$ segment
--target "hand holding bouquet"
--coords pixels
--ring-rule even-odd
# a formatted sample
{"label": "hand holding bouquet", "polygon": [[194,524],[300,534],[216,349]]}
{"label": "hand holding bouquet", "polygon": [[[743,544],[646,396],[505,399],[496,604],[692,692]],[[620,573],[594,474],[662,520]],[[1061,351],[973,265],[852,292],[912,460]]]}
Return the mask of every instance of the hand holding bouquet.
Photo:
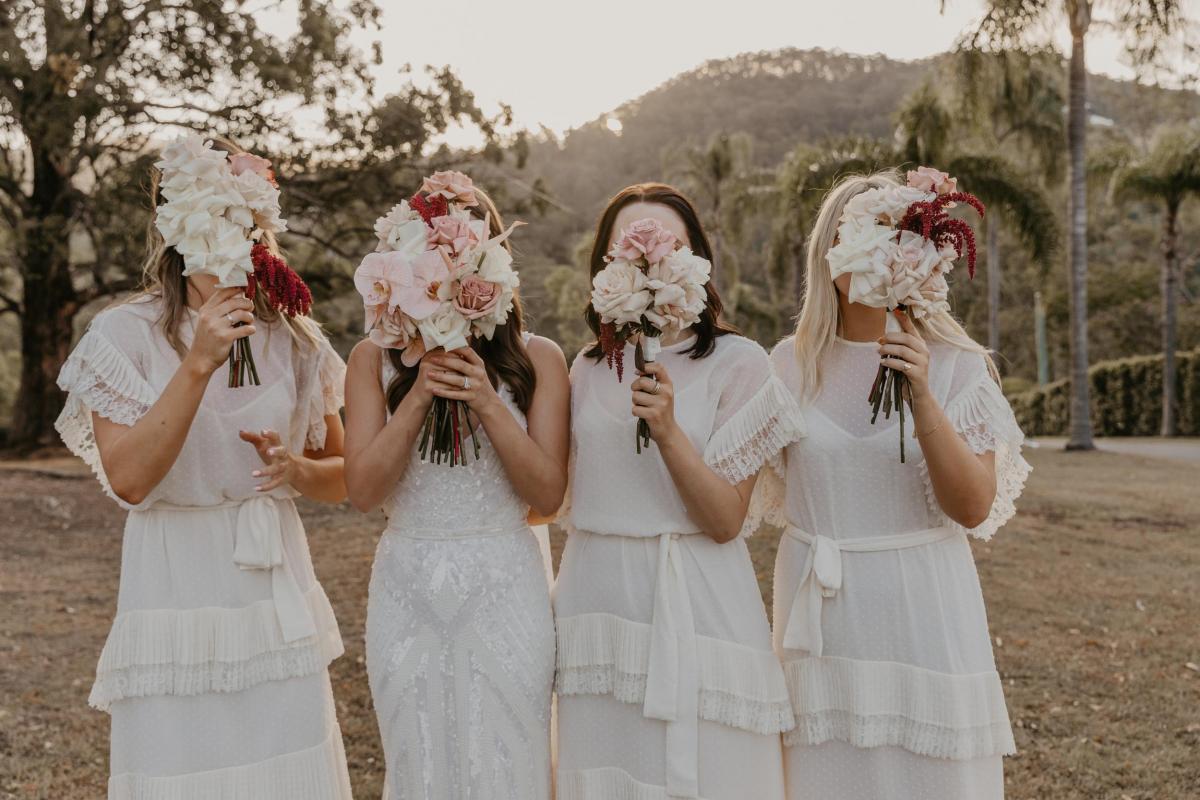
{"label": "hand holding bouquet", "polygon": [[[694,253],[656,220],[648,218],[634,222],[624,229],[610,250],[605,268],[594,276],[590,303],[600,319],[600,344],[610,368],[615,366],[619,382],[623,379],[625,344],[632,339],[636,342],[635,367],[643,372],[645,363],[655,361],[661,349],[660,336],[684,332],[699,320],[706,303],[706,286],[711,276],[711,263]],[[635,448],[639,454],[650,443],[650,428],[644,419],[638,419]]]}
{"label": "hand holding bouquet", "polygon": [[[208,274],[218,278],[218,288],[243,287],[247,297],[253,300],[258,289],[266,291],[271,308],[287,316],[307,315],[311,308],[311,293],[300,277],[262,241],[264,234],[286,231],[286,221],[280,218],[279,193],[269,161],[249,153],[227,154],[214,148],[200,134],[188,134],[167,146],[155,166],[162,172],[160,191],[167,202],[158,208],[154,223],[167,245],[174,248],[184,260],[183,275]],[[229,387],[239,387],[248,382],[260,384],[248,336],[236,339],[229,353]]]}
{"label": "hand holding bouquet", "polygon": [[[833,279],[850,272],[849,301],[899,311],[917,319],[949,310],[947,277],[956,260],[966,255],[969,277],[975,277],[976,245],[973,231],[966,222],[950,217],[946,210],[961,202],[974,208],[982,218],[986,209],[974,195],[957,191],[957,180],[929,166],[908,172],[906,185],[872,189],[861,193],[847,202],[839,222],[837,244],[828,251],[827,258]],[[874,423],[881,410],[886,420],[895,409],[900,417],[900,460],[904,461],[904,404],[909,392],[904,372],[881,364],[868,397]],[[894,314],[888,313],[887,329],[890,334],[902,330]]]}
{"label": "hand holding bouquet", "polygon": [[[438,348],[451,351],[467,347],[474,336],[491,340],[497,327],[507,322],[519,280],[504,242],[519,222],[495,237],[490,237],[491,218],[478,219],[469,210],[478,204],[472,180],[464,173],[447,171],[425,178],[420,191],[397,205],[374,224],[378,242],[375,252],[365,256],[355,273],[355,285],[363,299],[367,331],[372,342],[385,349],[400,349],[405,366],[415,367],[428,351]],[[451,466],[465,463],[464,435],[470,433],[476,458],[479,451],[465,401],[435,397],[419,437],[421,456],[436,462],[449,461]],[[469,377],[464,377],[463,390],[470,390]]]}

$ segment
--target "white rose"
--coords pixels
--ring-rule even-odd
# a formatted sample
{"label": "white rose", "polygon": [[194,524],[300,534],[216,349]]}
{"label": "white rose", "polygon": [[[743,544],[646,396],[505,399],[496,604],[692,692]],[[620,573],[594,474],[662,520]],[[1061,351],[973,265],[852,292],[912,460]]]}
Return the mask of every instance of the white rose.
{"label": "white rose", "polygon": [[189,237],[175,246],[185,262],[184,275],[207,274],[217,276],[219,287],[242,286],[247,285],[247,275],[254,271],[250,256],[252,242],[246,238],[246,232],[242,227],[222,218],[209,219],[210,225],[204,234]]}
{"label": "white rose", "polygon": [[697,322],[705,307],[707,299],[704,287],[711,275],[711,264],[708,260],[696,255],[685,246],[647,269],[647,286],[653,291],[653,307],[645,316],[660,330],[666,332],[676,332],[684,330]]}
{"label": "white rose", "polygon": [[856,220],[861,223],[872,221],[878,221],[888,225],[896,225],[913,202],[933,200],[937,195],[907,186],[890,186],[863,192],[850,199],[844,207],[841,221]]}
{"label": "white rose", "polygon": [[374,229],[379,241],[376,252],[396,251],[415,256],[427,249],[428,228],[419,214],[412,210],[406,201],[402,201],[391,209],[388,214],[376,220]]}
{"label": "white rose", "polygon": [[848,295],[849,300],[874,307],[887,307],[891,298],[891,264],[895,244],[892,240],[895,232],[890,228],[871,222],[861,223],[853,218],[838,227],[838,244],[829,250],[827,257],[832,279],[846,273],[852,274]]}
{"label": "white rose", "polygon": [[647,276],[631,263],[622,259],[612,261],[594,277],[591,298],[592,306],[603,322],[610,322],[619,325],[638,322],[651,303],[652,295],[647,286]]}
{"label": "white rose", "polygon": [[470,322],[453,308],[450,303],[444,303],[438,310],[417,324],[427,350],[442,347],[449,351],[467,346],[467,337],[470,331]]}

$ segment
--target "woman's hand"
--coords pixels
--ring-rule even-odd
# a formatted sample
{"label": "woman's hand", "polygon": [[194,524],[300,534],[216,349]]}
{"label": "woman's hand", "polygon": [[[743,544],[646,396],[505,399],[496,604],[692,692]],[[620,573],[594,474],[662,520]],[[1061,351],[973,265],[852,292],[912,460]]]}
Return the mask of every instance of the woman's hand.
{"label": "woman's hand", "polygon": [[673,408],[674,391],[672,382],[665,366],[657,362],[646,362],[639,378],[631,383],[632,399],[632,412],[634,416],[645,420],[649,425],[652,438],[660,445],[678,430]]}
{"label": "woman's hand", "polygon": [[472,348],[466,347],[425,357],[432,361],[431,384],[434,396],[465,402],[473,411],[481,414],[500,402],[500,398],[492,384],[483,361]]}
{"label": "woman's hand", "polygon": [[901,332],[888,332],[879,340],[880,346],[878,350],[881,356],[881,363],[901,372],[909,382],[911,401],[915,403],[928,396],[930,354],[927,346],[911,320],[905,312],[897,309],[894,313],[902,328]]}
{"label": "woman's hand", "polygon": [[230,287],[216,290],[199,309],[193,340],[185,361],[203,374],[211,375],[220,366],[228,360],[231,347],[236,340],[253,335],[256,329],[252,312],[253,304],[245,295],[242,287]]}
{"label": "woman's hand", "polygon": [[254,446],[265,466],[261,469],[251,472],[253,478],[267,478],[266,482],[256,487],[257,492],[268,492],[281,486],[291,485],[297,474],[297,461],[282,443],[280,436],[275,430],[265,429],[259,433],[244,431],[239,431],[239,437]]}

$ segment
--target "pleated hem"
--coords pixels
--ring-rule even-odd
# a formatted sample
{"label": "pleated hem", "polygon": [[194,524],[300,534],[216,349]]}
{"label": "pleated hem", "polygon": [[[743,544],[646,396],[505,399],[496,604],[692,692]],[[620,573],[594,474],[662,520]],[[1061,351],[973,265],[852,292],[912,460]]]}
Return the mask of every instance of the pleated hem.
{"label": "pleated hem", "polygon": [[[794,722],[783,672],[773,651],[757,649],[711,637],[696,636],[699,664],[699,718],[763,735],[777,734],[791,729]],[[556,621],[558,633],[556,691],[559,695],[611,695],[619,701],[634,704],[644,703],[649,659],[650,626],[605,613],[594,613],[561,618]]]}
{"label": "pleated hem", "polygon": [[316,674],[343,653],[343,644],[332,608],[322,588],[316,583],[304,596],[319,633],[294,642],[285,642],[271,598],[242,608],[206,608],[130,611],[117,616],[101,655],[88,704],[98,709],[107,711],[113,703],[125,698],[167,695],[181,696],[240,691],[265,682]]}
{"label": "pleated hem", "polygon": [[313,748],[279,756],[253,764],[174,776],[152,776],[130,773],[112,776],[108,785],[108,800],[352,800],[345,754],[340,729],[334,725],[325,741]]}
{"label": "pleated hem", "polygon": [[[559,770],[557,774],[556,787],[556,800],[670,800],[665,787],[639,782],[622,769],[615,767],[605,767],[583,770]],[[701,796],[695,800],[704,800]]]}
{"label": "pleated hem", "polygon": [[812,657],[784,661],[784,668],[797,726],[783,737],[786,746],[816,745],[836,739],[859,747],[897,746],[923,756],[961,760],[1016,753],[999,675],[994,671],[969,674],[942,673],[896,662],[862,661],[836,657]]}

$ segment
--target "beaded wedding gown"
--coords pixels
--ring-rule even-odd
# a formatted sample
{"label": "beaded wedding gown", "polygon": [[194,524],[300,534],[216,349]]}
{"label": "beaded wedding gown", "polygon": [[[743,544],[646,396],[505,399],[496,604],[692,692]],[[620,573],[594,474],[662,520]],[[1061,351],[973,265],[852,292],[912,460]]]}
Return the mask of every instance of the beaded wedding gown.
{"label": "beaded wedding gown", "polygon": [[[536,800],[550,798],[550,712],[555,660],[555,633],[542,554],[527,521],[529,509],[513,489],[485,432],[479,429],[480,457],[459,467],[423,462],[415,449],[406,472],[385,505],[389,523],[378,546],[370,585],[366,631],[368,674],[386,758],[386,800]],[[502,399],[518,421],[525,421],[506,386],[500,389]],[[385,358],[382,377],[385,388],[395,372]]]}

